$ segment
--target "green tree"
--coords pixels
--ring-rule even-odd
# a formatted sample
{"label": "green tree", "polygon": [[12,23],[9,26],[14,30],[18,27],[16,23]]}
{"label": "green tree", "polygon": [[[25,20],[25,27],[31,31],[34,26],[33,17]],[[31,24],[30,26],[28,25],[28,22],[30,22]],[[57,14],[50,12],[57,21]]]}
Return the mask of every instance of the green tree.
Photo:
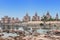
{"label": "green tree", "polygon": [[40,23],[40,26],[44,26],[44,24],[42,23]]}
{"label": "green tree", "polygon": [[44,15],[43,14],[42,20],[44,23],[44,30],[46,27],[46,23],[45,22],[47,21],[47,17]]}
{"label": "green tree", "polygon": [[49,21],[54,21],[54,18],[50,18],[50,19],[47,20]]}
{"label": "green tree", "polygon": [[44,14],[41,20],[42,21],[47,21],[47,18]]}

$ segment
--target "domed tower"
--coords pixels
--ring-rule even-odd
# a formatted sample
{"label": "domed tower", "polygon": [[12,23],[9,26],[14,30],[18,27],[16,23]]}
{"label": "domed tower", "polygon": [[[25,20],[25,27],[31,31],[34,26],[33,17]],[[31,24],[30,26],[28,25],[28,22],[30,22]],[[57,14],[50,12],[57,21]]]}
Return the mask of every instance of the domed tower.
{"label": "domed tower", "polygon": [[23,21],[26,22],[30,21],[30,17],[27,12],[26,14],[23,18]]}
{"label": "domed tower", "polygon": [[19,23],[20,21],[18,17],[15,19],[15,23]]}
{"label": "domed tower", "polygon": [[11,18],[7,16],[5,16],[1,19],[1,23],[4,24],[2,27],[3,30],[7,30],[11,28],[10,27],[9,25],[4,25],[6,24],[10,24],[10,22]]}
{"label": "domed tower", "polygon": [[14,24],[15,22],[15,18],[13,17],[12,16],[10,23]]}
{"label": "domed tower", "polygon": [[10,23],[10,20],[11,18],[7,16],[4,16],[2,19],[3,23],[8,23],[6,24]]}
{"label": "domed tower", "polygon": [[47,19],[50,19],[51,17],[49,13],[49,12],[48,10],[46,15]]}
{"label": "domed tower", "polygon": [[37,11],[33,17],[32,16],[32,21],[40,21],[40,17],[37,15]]}

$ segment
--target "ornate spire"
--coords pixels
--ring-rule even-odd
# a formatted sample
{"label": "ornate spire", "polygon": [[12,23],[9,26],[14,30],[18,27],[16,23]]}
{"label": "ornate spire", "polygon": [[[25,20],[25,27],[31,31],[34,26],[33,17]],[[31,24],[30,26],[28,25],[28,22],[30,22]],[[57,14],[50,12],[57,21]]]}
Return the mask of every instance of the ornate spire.
{"label": "ornate spire", "polygon": [[28,16],[28,13],[26,13],[26,16]]}
{"label": "ornate spire", "polygon": [[58,13],[55,15],[58,16]]}
{"label": "ornate spire", "polygon": [[37,16],[37,12],[35,12],[35,16]]}
{"label": "ornate spire", "polygon": [[56,20],[58,20],[58,12],[56,15]]}
{"label": "ornate spire", "polygon": [[50,16],[49,11],[48,10],[46,16],[47,18],[48,21],[51,17],[51,14]]}
{"label": "ornate spire", "polygon": [[27,12],[23,19],[23,21],[27,22],[30,21],[30,16],[28,14]]}
{"label": "ornate spire", "polygon": [[50,11],[47,11],[47,15],[50,15],[49,12]]}

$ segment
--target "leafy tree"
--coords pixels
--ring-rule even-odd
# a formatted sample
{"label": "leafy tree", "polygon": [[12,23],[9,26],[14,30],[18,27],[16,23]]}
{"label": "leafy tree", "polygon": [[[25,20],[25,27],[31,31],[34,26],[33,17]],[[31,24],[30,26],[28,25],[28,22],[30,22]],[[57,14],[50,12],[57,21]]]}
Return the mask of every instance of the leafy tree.
{"label": "leafy tree", "polygon": [[44,26],[43,22],[42,24],[41,22],[40,26]]}
{"label": "leafy tree", "polygon": [[44,15],[41,20],[42,21],[47,21],[47,17]]}
{"label": "leafy tree", "polygon": [[44,23],[43,25],[45,30],[46,27],[46,23],[45,22],[47,21],[47,17],[44,15],[43,14],[42,20]]}
{"label": "leafy tree", "polygon": [[48,21],[55,21],[53,20],[55,19],[52,18],[48,19]]}

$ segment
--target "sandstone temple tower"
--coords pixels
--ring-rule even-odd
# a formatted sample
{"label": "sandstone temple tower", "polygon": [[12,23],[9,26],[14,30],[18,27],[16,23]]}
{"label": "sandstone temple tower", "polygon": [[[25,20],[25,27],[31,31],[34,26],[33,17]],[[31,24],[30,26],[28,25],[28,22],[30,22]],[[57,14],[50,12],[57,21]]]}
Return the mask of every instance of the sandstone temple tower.
{"label": "sandstone temple tower", "polygon": [[32,21],[40,21],[40,17],[37,15],[37,11],[33,17],[32,16]]}
{"label": "sandstone temple tower", "polygon": [[48,21],[51,17],[48,11],[47,10],[47,14],[46,15]]}
{"label": "sandstone temple tower", "polygon": [[30,17],[27,12],[26,14],[23,18],[23,21],[26,22],[30,21]]}

